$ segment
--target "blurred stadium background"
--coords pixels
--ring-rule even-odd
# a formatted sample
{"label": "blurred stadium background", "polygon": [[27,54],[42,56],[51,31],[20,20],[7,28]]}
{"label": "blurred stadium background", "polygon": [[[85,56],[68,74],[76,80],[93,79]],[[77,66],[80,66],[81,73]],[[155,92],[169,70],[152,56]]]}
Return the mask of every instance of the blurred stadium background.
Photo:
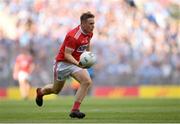
{"label": "blurred stadium background", "polygon": [[[58,50],[59,46],[62,42],[68,30],[79,24],[79,17],[81,13],[90,10],[96,17],[94,36],[92,40],[93,50],[97,55],[98,59],[97,63],[90,71],[94,80],[94,84],[91,90],[90,95],[97,97],[101,97],[122,98],[126,97],[149,98],[180,98],[180,26],[179,22],[180,16],[180,2],[176,0],[92,0],[66,0],[0,0],[0,99],[20,99],[20,95],[18,89],[18,83],[12,79],[12,71],[16,57],[21,49],[24,48],[30,49],[33,53],[36,66],[35,70],[32,76],[32,86],[35,88],[41,86],[43,86],[52,80],[52,67],[54,58]],[[61,94],[64,95],[72,95],[73,93],[71,84],[73,80],[69,79]],[[33,88],[30,98],[34,98],[34,90]]]}

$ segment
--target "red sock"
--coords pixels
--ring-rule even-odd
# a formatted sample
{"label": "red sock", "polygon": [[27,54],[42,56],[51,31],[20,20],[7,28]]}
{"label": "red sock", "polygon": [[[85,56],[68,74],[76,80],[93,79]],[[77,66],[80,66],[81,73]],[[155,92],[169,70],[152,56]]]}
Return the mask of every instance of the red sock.
{"label": "red sock", "polygon": [[41,90],[43,89],[39,88],[38,89],[38,96],[41,96],[42,98],[43,94]]}
{"label": "red sock", "polygon": [[79,110],[80,105],[81,103],[77,101],[75,101],[73,107],[71,111]]}
{"label": "red sock", "polygon": [[40,95],[43,96],[43,94],[41,90],[43,89],[40,89]]}

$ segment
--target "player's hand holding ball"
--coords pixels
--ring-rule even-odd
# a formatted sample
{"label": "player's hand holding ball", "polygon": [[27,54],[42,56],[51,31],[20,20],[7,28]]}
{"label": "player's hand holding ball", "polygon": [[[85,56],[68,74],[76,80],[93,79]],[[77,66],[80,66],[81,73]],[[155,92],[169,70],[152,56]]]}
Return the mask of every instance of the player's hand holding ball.
{"label": "player's hand holding ball", "polygon": [[97,59],[95,55],[94,53],[93,55],[93,53],[89,51],[86,51],[81,54],[79,63],[80,67],[85,68],[89,68],[95,64]]}

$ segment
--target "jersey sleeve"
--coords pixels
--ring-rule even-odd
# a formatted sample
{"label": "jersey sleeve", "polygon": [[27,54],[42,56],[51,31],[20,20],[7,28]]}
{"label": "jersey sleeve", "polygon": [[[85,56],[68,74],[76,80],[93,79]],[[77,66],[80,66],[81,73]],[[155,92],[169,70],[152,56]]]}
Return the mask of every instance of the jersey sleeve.
{"label": "jersey sleeve", "polygon": [[66,40],[66,47],[74,49],[76,48],[76,41],[73,37],[69,36],[68,36]]}

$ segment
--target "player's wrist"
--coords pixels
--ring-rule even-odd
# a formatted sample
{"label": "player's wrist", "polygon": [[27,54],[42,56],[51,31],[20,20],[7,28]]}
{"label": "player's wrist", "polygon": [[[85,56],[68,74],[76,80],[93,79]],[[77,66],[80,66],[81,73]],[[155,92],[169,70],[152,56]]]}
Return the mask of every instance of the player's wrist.
{"label": "player's wrist", "polygon": [[78,66],[85,69],[89,68],[90,67],[84,66],[80,61],[78,65]]}
{"label": "player's wrist", "polygon": [[77,64],[80,66],[82,66],[82,63],[80,62]]}
{"label": "player's wrist", "polygon": [[79,62],[74,62],[73,64],[77,66],[79,66]]}
{"label": "player's wrist", "polygon": [[77,66],[81,67],[82,69],[83,67],[83,66],[81,62],[80,63],[79,61]]}

